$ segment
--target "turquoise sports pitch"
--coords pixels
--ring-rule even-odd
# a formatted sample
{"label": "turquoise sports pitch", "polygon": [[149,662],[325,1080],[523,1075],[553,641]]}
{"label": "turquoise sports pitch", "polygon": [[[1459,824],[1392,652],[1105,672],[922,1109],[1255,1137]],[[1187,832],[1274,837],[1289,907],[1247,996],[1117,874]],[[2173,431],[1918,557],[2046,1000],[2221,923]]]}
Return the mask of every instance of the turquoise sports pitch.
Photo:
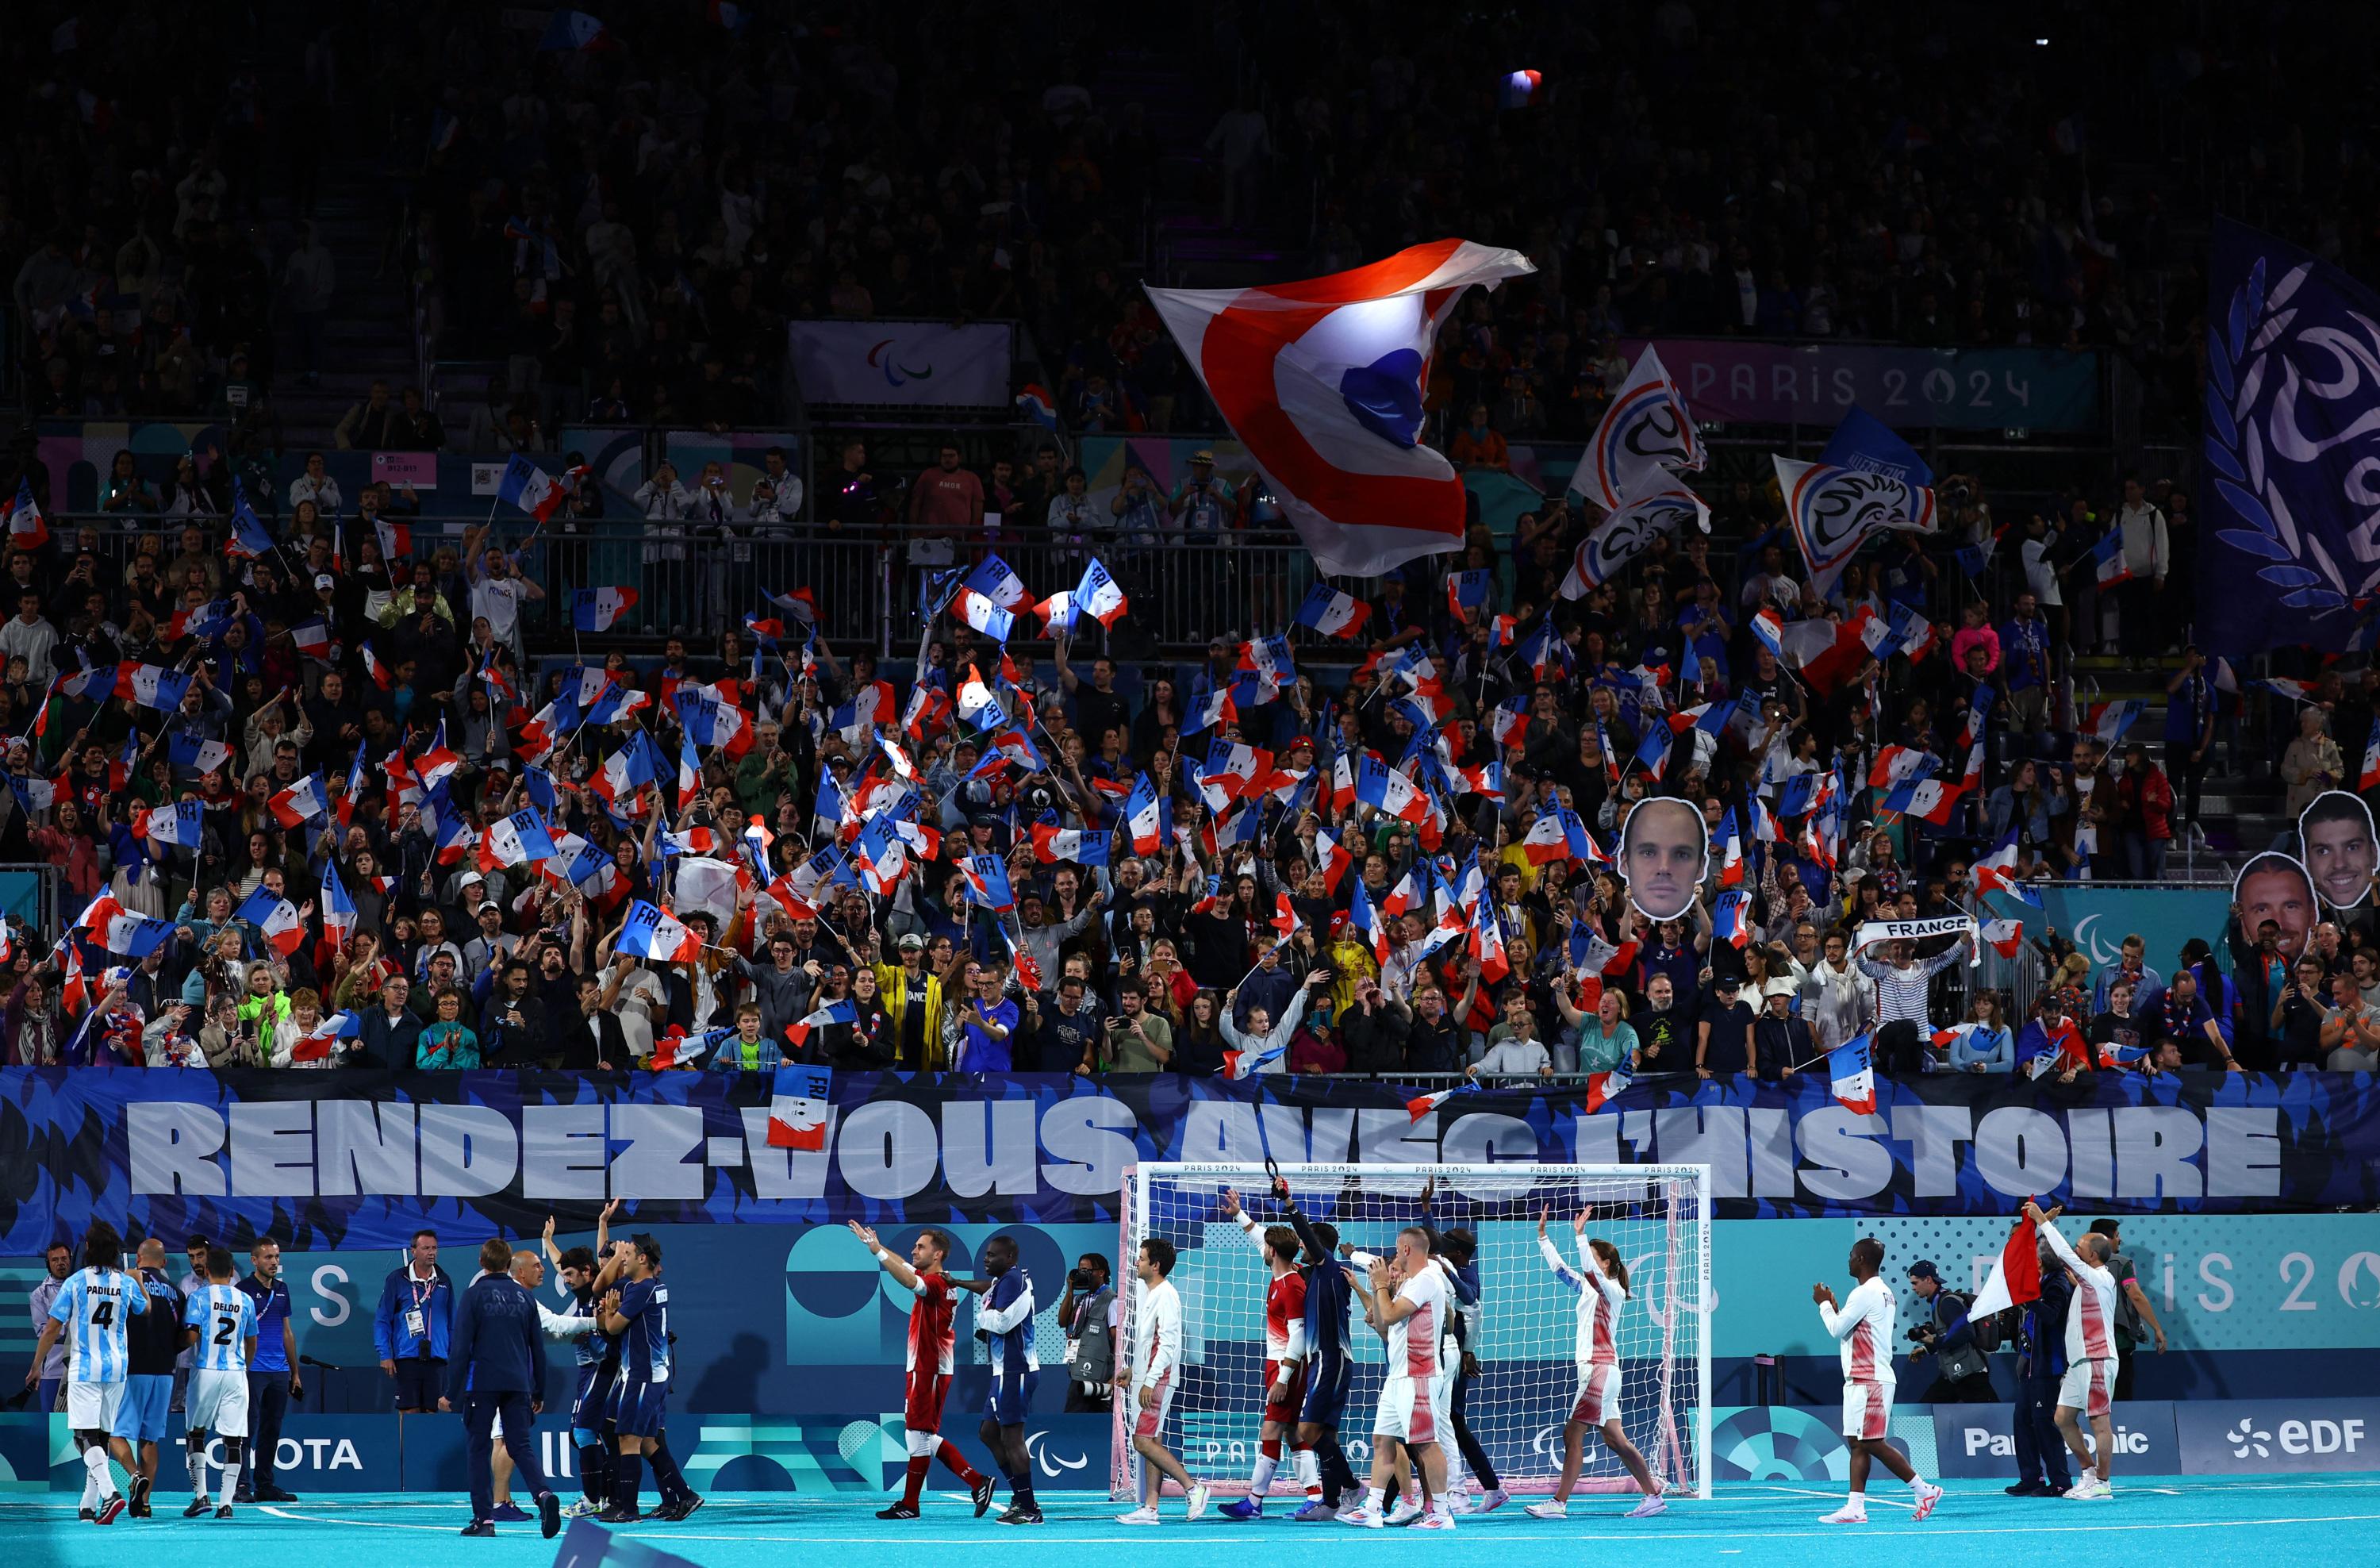
{"label": "turquoise sports pitch", "polygon": [[[2112,1502],[2009,1498],[1988,1483],[1957,1482],[1931,1520],[1913,1523],[1897,1482],[1872,1490],[1866,1527],[1820,1525],[1840,1489],[1799,1483],[1729,1485],[1709,1501],[1680,1501],[1660,1519],[1628,1521],[1624,1497],[1582,1498],[1563,1523],[1536,1522],[1513,1504],[1490,1516],[1465,1518],[1451,1536],[1290,1523],[1285,1511],[1251,1524],[1184,1520],[1175,1500],[1159,1528],[1118,1525],[1120,1505],[1075,1494],[1044,1494],[1047,1525],[1020,1529],[974,1518],[964,1495],[930,1493],[923,1519],[899,1525],[874,1518],[880,1499],[776,1493],[718,1496],[686,1525],[634,1525],[615,1533],[601,1558],[570,1568],[636,1568],[654,1548],[708,1568],[910,1568],[920,1547],[938,1552],[983,1550],[1026,1563],[1079,1546],[1126,1554],[1133,1568],[1209,1568],[1217,1562],[1324,1564],[1477,1547],[1501,1568],[1577,1563],[1583,1553],[1624,1552],[1631,1568],[1744,1557],[1766,1564],[1839,1563],[1880,1537],[1955,1562],[2107,1562],[2113,1552],[2350,1564],[2380,1561],[2380,1475],[2236,1478],[2125,1477]],[[6,1568],[155,1562],[299,1563],[306,1568],[382,1568],[394,1562],[477,1562],[503,1568],[555,1562],[557,1543],[541,1539],[534,1524],[501,1525],[495,1540],[458,1539],[468,1508],[455,1495],[347,1495],[283,1506],[241,1506],[233,1521],[179,1519],[183,1494],[163,1495],[157,1518],[98,1527],[76,1520],[72,1497],[0,1502],[0,1538],[32,1549]]]}

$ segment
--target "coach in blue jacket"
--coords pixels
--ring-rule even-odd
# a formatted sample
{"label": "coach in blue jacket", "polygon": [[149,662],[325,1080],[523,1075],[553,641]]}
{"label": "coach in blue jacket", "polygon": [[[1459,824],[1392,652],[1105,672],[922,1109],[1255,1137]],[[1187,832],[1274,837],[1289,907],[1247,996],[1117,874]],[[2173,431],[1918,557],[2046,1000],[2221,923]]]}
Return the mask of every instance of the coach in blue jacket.
{"label": "coach in blue jacket", "polygon": [[444,1385],[455,1293],[450,1275],[437,1263],[439,1240],[434,1230],[424,1228],[412,1236],[408,1262],[387,1275],[373,1322],[376,1353],[382,1370],[395,1382],[395,1406],[400,1415],[433,1411]]}
{"label": "coach in blue jacket", "polygon": [[473,1519],[460,1533],[468,1537],[494,1537],[492,1521],[492,1431],[498,1420],[516,1473],[536,1498],[542,1536],[552,1538],[560,1528],[560,1501],[548,1486],[539,1463],[531,1420],[541,1408],[543,1352],[537,1302],[508,1274],[513,1250],[503,1239],[492,1237],[480,1250],[480,1273],[466,1291],[456,1310],[450,1343],[447,1395],[440,1400],[440,1409],[461,1408],[466,1423]]}

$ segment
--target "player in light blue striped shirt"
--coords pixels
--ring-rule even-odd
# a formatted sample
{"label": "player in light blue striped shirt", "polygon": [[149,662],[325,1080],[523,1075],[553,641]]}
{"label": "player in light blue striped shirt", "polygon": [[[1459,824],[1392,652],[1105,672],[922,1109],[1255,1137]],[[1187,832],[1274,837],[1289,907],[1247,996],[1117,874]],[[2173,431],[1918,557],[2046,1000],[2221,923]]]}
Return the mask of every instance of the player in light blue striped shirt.
{"label": "player in light blue striped shirt", "polygon": [[188,1463],[194,1493],[183,1517],[194,1518],[207,1511],[207,1447],[210,1432],[223,1442],[224,1468],[215,1516],[222,1520],[233,1517],[232,1501],[244,1462],[249,1418],[248,1370],[253,1363],[259,1330],[252,1298],[234,1283],[237,1275],[233,1256],[227,1248],[217,1246],[209,1249],[204,1265],[209,1282],[188,1295],[183,1321],[192,1344],[193,1367],[185,1404],[188,1426]]}
{"label": "player in light blue striped shirt", "polygon": [[88,1470],[81,1510],[98,1525],[111,1524],[126,1507],[107,1467],[111,1450],[128,1475],[139,1473],[131,1445],[110,1436],[128,1388],[128,1362],[126,1330],[128,1316],[148,1310],[151,1300],[140,1279],[122,1270],[123,1241],[110,1224],[95,1221],[85,1235],[82,1270],[68,1278],[54,1300],[34,1356],[35,1374],[61,1331],[70,1337],[67,1391],[67,1419]]}

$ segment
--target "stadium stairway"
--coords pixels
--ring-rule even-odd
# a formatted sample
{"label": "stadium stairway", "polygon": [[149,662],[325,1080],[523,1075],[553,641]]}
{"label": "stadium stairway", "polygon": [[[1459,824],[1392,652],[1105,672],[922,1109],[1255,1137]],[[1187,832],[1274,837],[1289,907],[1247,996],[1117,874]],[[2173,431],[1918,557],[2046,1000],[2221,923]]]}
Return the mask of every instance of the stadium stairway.
{"label": "stadium stairway", "polygon": [[[383,266],[382,252],[390,222],[388,180],[374,165],[360,160],[326,165],[313,218],[319,236],[334,255],[336,276],[334,301],[325,335],[320,382],[310,386],[304,382],[297,337],[285,322],[278,324],[279,369],[273,395],[292,451],[332,446],[334,428],[349,408],[364,399],[373,379],[386,379],[394,390],[419,381],[405,283],[393,261]],[[283,200],[267,201],[277,242],[294,243],[295,221]]]}
{"label": "stadium stairway", "polygon": [[[2202,852],[2229,857],[2264,849],[2294,827],[2285,808],[2285,793],[2261,745],[2252,736],[2237,730],[2228,737],[2218,723],[2216,753],[2202,794],[2201,820],[2207,841]],[[2162,764],[2167,682],[2180,666],[2180,657],[2160,657],[2145,669],[2127,670],[2123,660],[2111,654],[2080,655],[2072,661],[2078,706],[2138,698],[2147,705],[2125,738],[2143,741]]]}

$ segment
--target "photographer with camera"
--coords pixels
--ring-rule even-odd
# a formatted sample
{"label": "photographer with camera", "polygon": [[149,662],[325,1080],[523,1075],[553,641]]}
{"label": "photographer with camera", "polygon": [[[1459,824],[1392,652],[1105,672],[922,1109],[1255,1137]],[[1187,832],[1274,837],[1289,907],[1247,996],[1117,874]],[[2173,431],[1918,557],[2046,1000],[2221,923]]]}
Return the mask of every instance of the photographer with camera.
{"label": "photographer with camera", "polygon": [[1921,1401],[1929,1404],[1988,1403],[1996,1399],[1985,1355],[1997,1344],[1997,1325],[1986,1326],[1991,1343],[1985,1343],[1966,1315],[1972,1299],[1944,1287],[1935,1264],[1920,1259],[1908,1270],[1911,1285],[1927,1316],[1906,1334],[1916,1348],[1910,1353],[1912,1360],[1932,1355],[1937,1372]]}
{"label": "photographer with camera", "polygon": [[1056,1315],[1063,1334],[1069,1383],[1064,1407],[1066,1413],[1101,1413],[1110,1407],[1113,1379],[1115,1335],[1120,1313],[1107,1258],[1098,1253],[1086,1253],[1070,1272]]}

